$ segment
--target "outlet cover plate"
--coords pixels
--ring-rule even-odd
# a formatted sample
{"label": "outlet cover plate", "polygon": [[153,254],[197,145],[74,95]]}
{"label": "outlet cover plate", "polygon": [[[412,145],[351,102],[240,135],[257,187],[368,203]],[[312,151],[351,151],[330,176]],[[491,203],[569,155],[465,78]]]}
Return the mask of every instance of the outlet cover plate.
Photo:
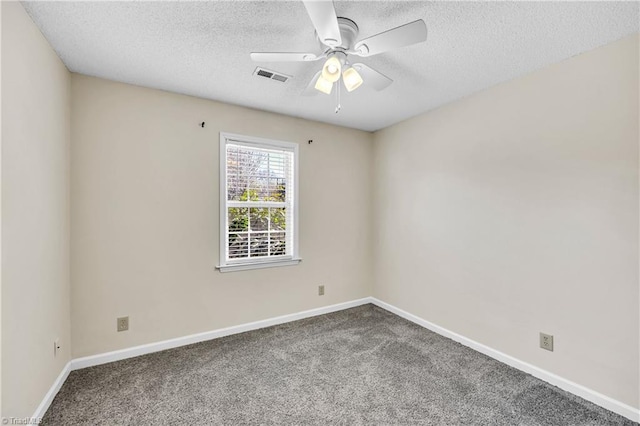
{"label": "outlet cover plate", "polygon": [[129,317],[128,316],[124,317],[117,318],[117,332],[127,331],[129,328]]}
{"label": "outlet cover plate", "polygon": [[325,286],[323,285],[319,285],[318,288],[318,294],[319,296],[323,296],[325,293]]}
{"label": "outlet cover plate", "polygon": [[540,346],[541,348],[546,350],[553,351],[553,335],[546,334],[544,333],[540,333]]}

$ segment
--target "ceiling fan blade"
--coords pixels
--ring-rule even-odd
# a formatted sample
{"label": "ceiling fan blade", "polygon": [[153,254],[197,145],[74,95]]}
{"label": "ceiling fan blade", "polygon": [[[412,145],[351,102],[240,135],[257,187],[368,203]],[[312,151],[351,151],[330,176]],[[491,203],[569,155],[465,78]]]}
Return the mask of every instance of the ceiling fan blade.
{"label": "ceiling fan blade", "polygon": [[318,90],[315,89],[315,85],[317,80],[320,76],[322,71],[318,71],[313,77],[307,86],[302,93],[303,96],[314,96],[318,94]]}
{"label": "ceiling fan blade", "polygon": [[366,65],[362,63],[356,63],[352,65],[358,72],[361,76],[364,82],[363,86],[371,87],[378,91],[382,90],[389,86],[392,82],[394,81],[381,73]]}
{"label": "ceiling fan blade", "polygon": [[315,28],[321,42],[330,47],[338,46],[342,44],[341,35],[333,2],[330,0],[310,1],[302,1]]}
{"label": "ceiling fan blade", "polygon": [[377,54],[393,49],[425,41],[427,38],[427,28],[424,21],[422,19],[391,29],[357,42],[354,47],[355,54],[365,57]]}
{"label": "ceiling fan blade", "polygon": [[252,60],[258,62],[301,62],[314,61],[320,59],[316,54],[310,53],[303,53],[281,52],[254,52],[250,54]]}

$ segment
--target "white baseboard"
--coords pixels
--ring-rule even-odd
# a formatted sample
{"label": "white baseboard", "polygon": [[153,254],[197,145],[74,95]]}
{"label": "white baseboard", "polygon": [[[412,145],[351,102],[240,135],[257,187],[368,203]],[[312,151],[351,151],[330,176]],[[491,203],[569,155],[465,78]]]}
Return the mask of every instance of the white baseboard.
{"label": "white baseboard", "polygon": [[372,297],[370,302],[375,305],[421,326],[443,336],[451,339],[510,366],[520,370],[602,407],[636,422],[640,422],[640,410],[564,378],[477,342],[421,318],[380,300]]}
{"label": "white baseboard", "polygon": [[372,298],[367,297],[361,299],[332,305],[249,323],[239,325],[181,337],[100,354],[75,359],[71,360],[71,370],[75,370],[107,363],[165,350],[196,343],[267,327],[316,316],[338,311],[362,305],[372,303]]}
{"label": "white baseboard", "polygon": [[69,361],[64,367],[56,379],[40,404],[37,408],[31,419],[31,423],[35,424],[39,423],[42,418],[45,414],[52,402],[66,380],[71,370],[71,361]]}

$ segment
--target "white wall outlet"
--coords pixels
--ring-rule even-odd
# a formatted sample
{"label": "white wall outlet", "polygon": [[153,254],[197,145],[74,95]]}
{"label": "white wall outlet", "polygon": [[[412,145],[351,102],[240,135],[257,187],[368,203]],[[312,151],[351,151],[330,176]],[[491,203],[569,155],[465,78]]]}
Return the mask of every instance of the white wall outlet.
{"label": "white wall outlet", "polygon": [[55,339],[57,340],[54,340],[54,346],[53,351],[54,357],[56,357],[61,349],[61,347],[59,339]]}
{"label": "white wall outlet", "polygon": [[544,333],[540,333],[540,346],[541,348],[546,350],[553,351],[553,335],[546,334]]}
{"label": "white wall outlet", "polygon": [[323,285],[319,285],[318,288],[318,294],[319,296],[323,296],[325,293],[325,286]]}

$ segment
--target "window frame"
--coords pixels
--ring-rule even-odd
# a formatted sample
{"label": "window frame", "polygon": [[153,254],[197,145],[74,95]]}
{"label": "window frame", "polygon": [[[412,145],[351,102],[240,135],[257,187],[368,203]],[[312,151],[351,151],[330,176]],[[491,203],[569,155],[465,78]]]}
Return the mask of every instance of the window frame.
{"label": "window frame", "polygon": [[[302,260],[299,256],[299,234],[298,229],[299,195],[298,173],[299,165],[298,151],[299,145],[295,143],[264,138],[236,134],[225,132],[220,132],[219,161],[219,177],[220,181],[219,196],[220,229],[219,240],[219,264],[215,267],[222,272],[227,272],[254,269],[296,265]],[[228,231],[228,212],[227,173],[227,144],[235,144],[263,149],[273,149],[289,151],[293,153],[293,199],[292,206],[293,210],[291,231],[293,235],[292,241],[293,245],[291,255],[275,258],[252,258],[229,261],[227,257]],[[287,224],[287,232],[289,232],[289,224]]]}

